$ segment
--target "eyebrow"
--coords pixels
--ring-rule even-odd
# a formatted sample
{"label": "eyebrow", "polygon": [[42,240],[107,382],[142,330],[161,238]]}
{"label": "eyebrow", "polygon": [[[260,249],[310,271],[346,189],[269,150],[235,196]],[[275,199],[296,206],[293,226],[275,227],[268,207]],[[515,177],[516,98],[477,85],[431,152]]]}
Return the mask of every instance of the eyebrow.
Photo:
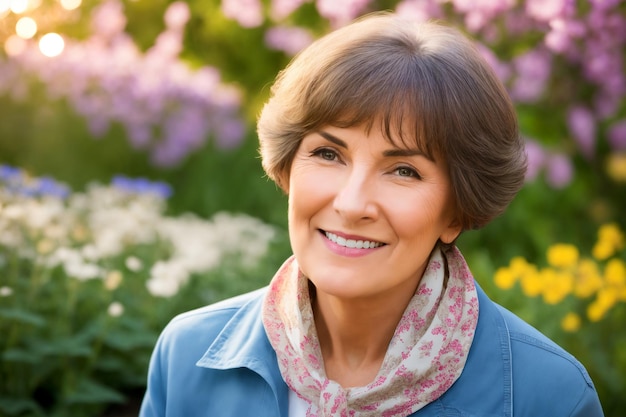
{"label": "eyebrow", "polygon": [[[395,157],[418,156],[426,156],[424,153],[417,149],[407,149],[395,148],[393,149],[386,150],[383,152],[383,156],[388,157]],[[333,143],[347,150],[348,146],[346,142],[327,132],[319,131],[320,136]]]}

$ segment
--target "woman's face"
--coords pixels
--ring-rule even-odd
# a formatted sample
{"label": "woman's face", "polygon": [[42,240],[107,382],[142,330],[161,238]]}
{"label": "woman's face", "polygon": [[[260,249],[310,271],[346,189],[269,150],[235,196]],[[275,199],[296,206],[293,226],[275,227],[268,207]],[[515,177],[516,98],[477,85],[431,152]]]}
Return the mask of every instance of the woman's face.
{"label": "woman's face", "polygon": [[438,239],[450,243],[462,230],[455,221],[448,174],[444,163],[431,161],[416,149],[395,146],[383,137],[382,132],[373,129],[368,135],[363,127],[340,128],[327,126],[303,139],[293,160],[288,183],[289,205],[289,231],[293,251],[303,272],[320,291],[347,299],[369,298],[397,294],[412,295],[423,273],[430,254]]}

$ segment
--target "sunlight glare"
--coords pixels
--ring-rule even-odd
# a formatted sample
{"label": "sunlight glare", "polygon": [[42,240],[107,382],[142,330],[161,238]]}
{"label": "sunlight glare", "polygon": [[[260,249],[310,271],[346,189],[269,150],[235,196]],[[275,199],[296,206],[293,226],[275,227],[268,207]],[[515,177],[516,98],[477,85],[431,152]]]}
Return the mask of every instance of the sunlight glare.
{"label": "sunlight glare", "polygon": [[10,0],[0,0],[0,15],[6,13],[4,12],[8,12],[10,8]]}
{"label": "sunlight glare", "polygon": [[16,26],[16,32],[18,36],[24,39],[29,39],[33,37],[37,32],[37,28],[38,30],[37,24],[35,20],[29,17],[22,17],[17,21]]}
{"label": "sunlight glare", "polygon": [[60,0],[60,3],[63,8],[67,10],[73,10],[77,8],[81,5],[82,1],[83,0]]}
{"label": "sunlight glare", "polygon": [[26,41],[16,35],[12,35],[7,38],[4,44],[5,53],[9,56],[15,56],[20,54],[26,49],[27,45]]}
{"label": "sunlight glare", "polygon": [[39,48],[42,54],[48,57],[54,57],[60,55],[63,51],[65,46],[63,38],[59,34],[55,33],[48,33],[42,37],[39,42]]}
{"label": "sunlight glare", "polygon": [[10,3],[10,8],[12,12],[16,14],[20,14],[24,12],[28,9],[28,0],[11,0]]}

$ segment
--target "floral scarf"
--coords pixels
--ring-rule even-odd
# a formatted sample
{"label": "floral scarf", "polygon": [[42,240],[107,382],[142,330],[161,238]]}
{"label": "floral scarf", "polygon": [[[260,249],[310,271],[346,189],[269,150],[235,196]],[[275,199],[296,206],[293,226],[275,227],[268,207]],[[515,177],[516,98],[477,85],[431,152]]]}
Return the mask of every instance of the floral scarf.
{"label": "floral scarf", "polygon": [[271,344],[276,352],[281,375],[292,391],[308,403],[307,417],[345,417],[357,415],[361,417],[397,417],[410,415],[436,399],[449,389],[462,373],[473,338],[478,319],[478,300],[473,278],[458,248],[451,248],[444,257],[439,248],[433,252],[416,292],[406,309],[395,331],[378,374],[368,386],[345,388],[326,377],[309,295],[308,280],[301,272],[294,257],[289,258],[272,279],[263,307],[262,319]]}

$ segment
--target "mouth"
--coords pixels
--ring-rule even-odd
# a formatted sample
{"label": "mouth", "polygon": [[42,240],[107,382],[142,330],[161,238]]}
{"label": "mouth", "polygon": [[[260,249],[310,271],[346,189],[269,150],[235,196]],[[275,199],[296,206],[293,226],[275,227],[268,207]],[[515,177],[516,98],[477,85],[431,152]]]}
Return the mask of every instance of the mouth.
{"label": "mouth", "polygon": [[327,239],[336,244],[347,248],[362,249],[372,249],[380,247],[386,245],[386,243],[375,241],[369,240],[365,240],[353,239],[345,238],[336,234],[322,230],[320,231]]}

